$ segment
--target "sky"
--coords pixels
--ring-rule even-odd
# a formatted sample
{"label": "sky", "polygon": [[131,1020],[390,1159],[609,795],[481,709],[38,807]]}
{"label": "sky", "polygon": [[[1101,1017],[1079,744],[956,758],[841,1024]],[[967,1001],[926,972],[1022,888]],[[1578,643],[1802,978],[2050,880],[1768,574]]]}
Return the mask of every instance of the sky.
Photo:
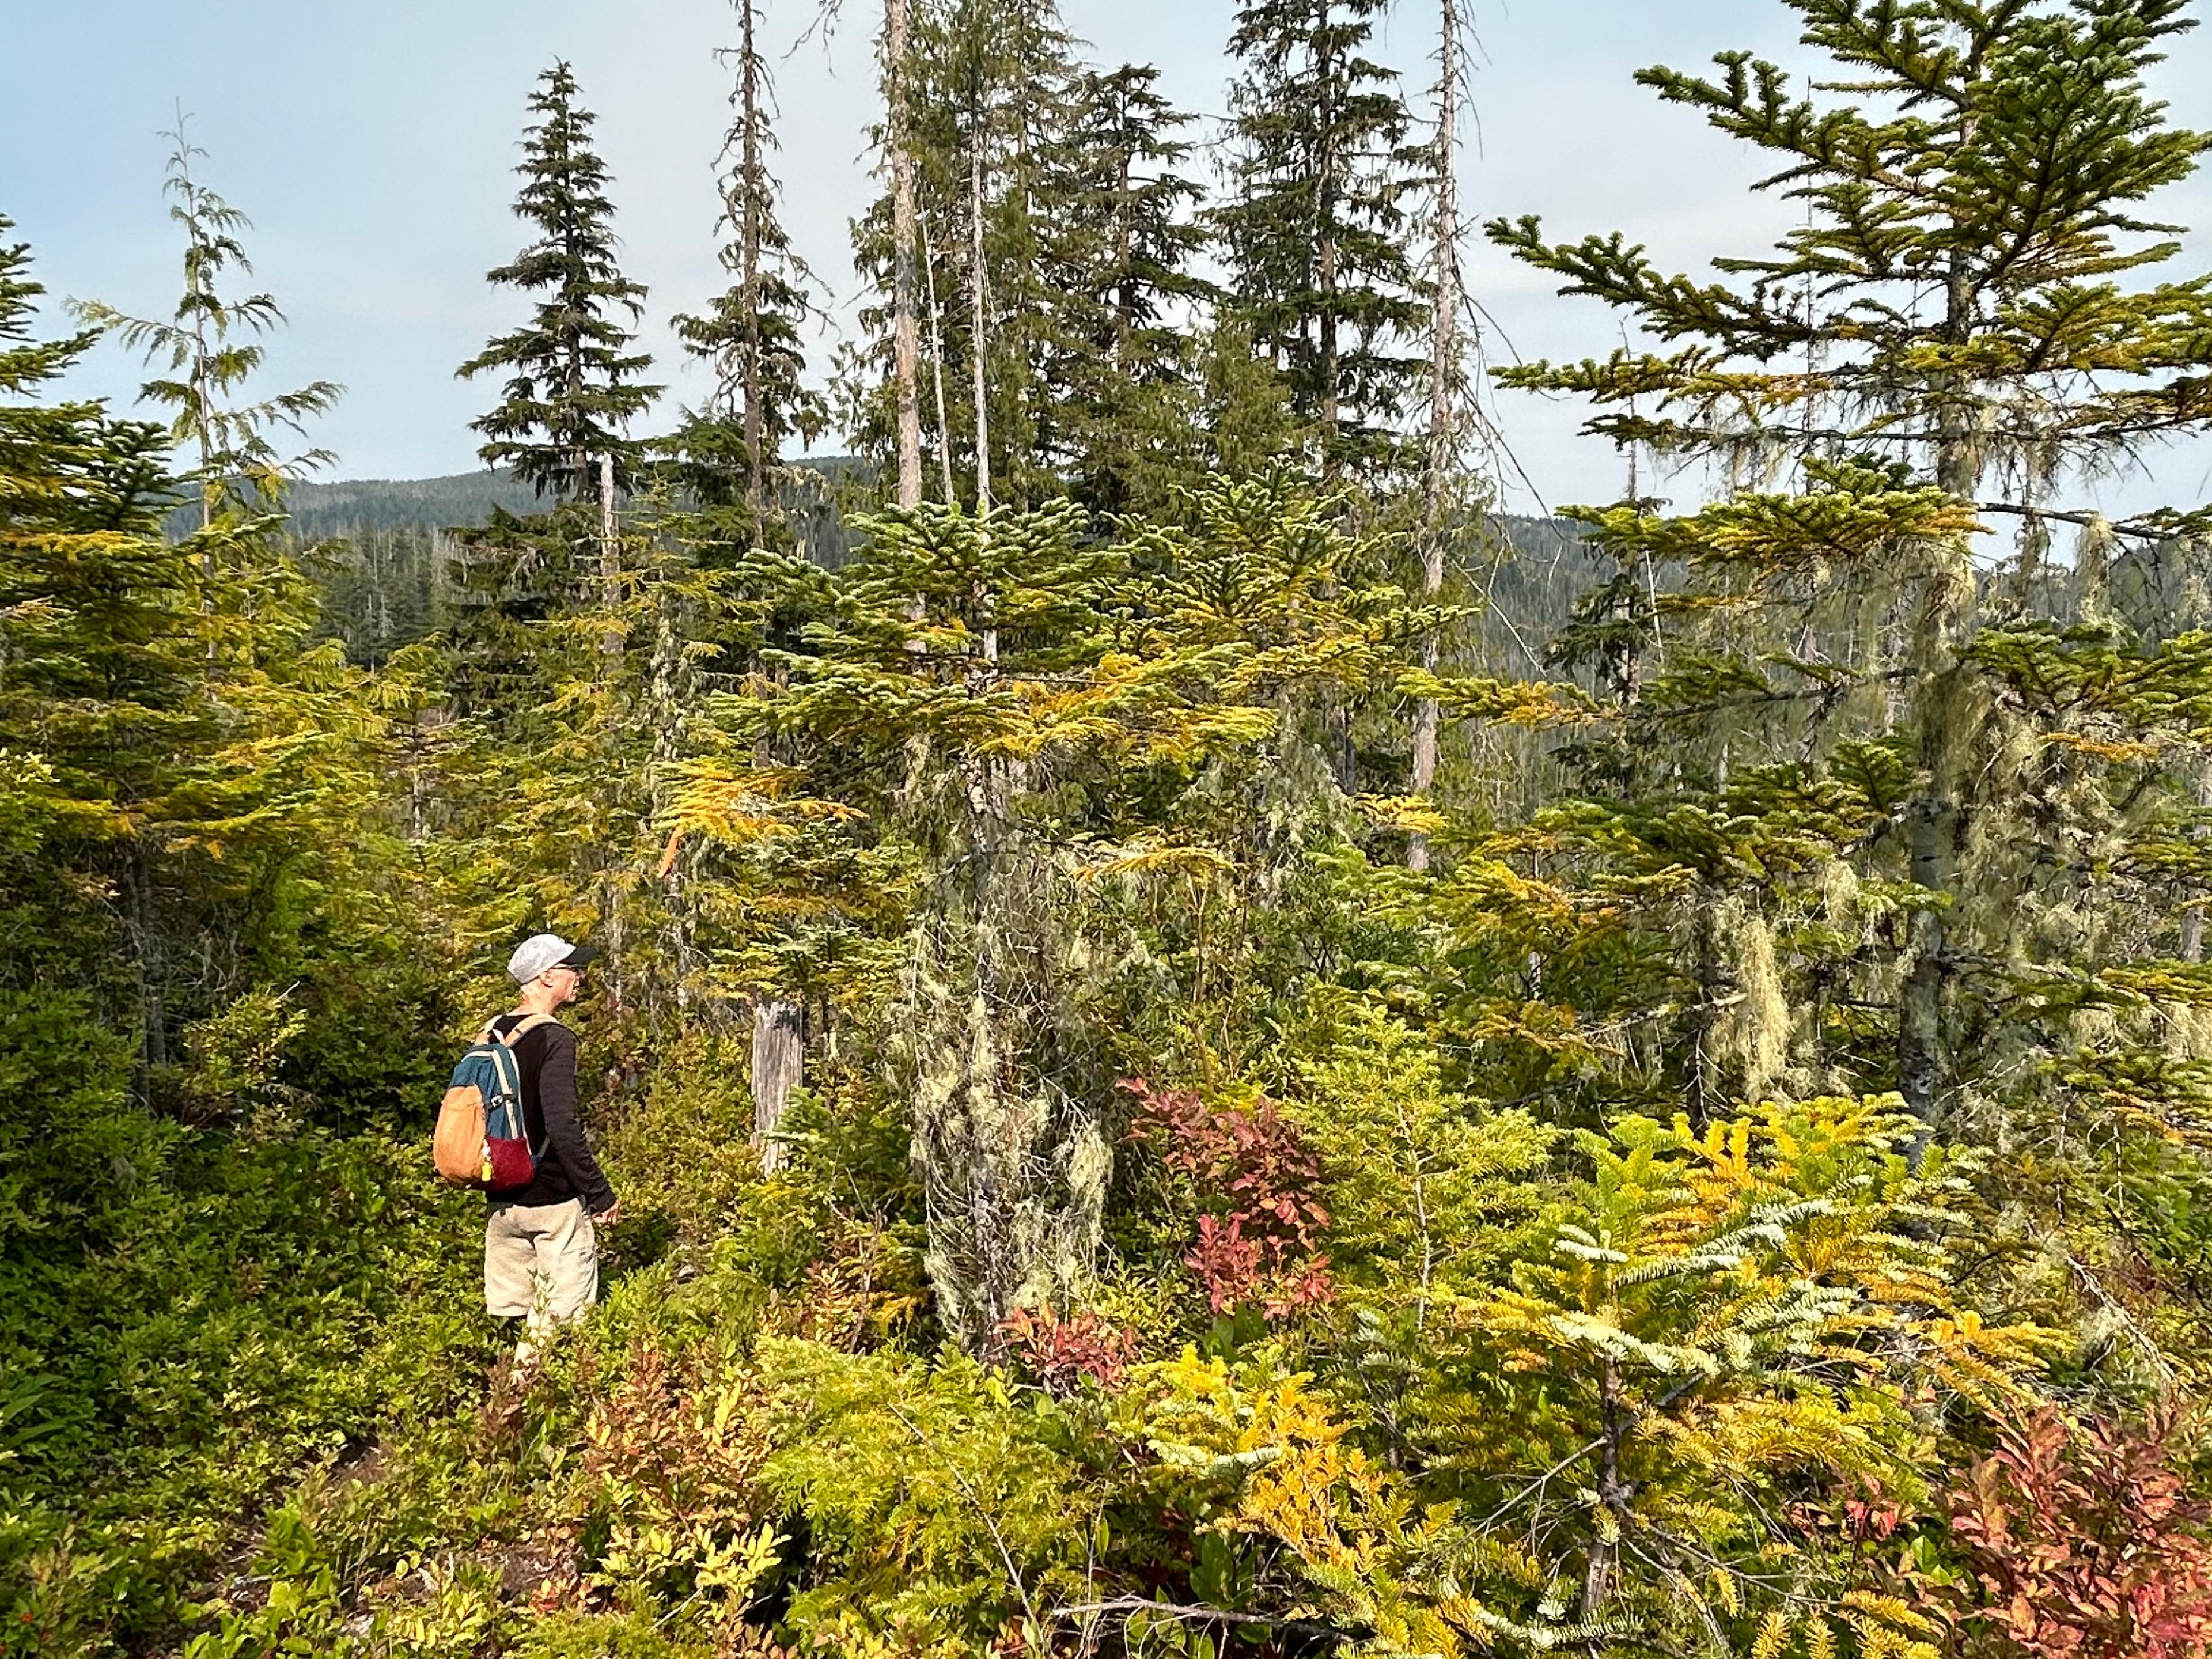
{"label": "sky", "polygon": [[[483,279],[522,245],[511,175],[532,79],[556,57],[574,64],[611,170],[625,270],[651,289],[644,337],[675,400],[703,397],[707,377],[677,350],[667,319],[715,293],[714,159],[728,116],[726,77],[714,55],[735,33],[724,0],[0,0],[9,55],[0,64],[0,214],[14,219],[52,300],[97,297],[137,314],[164,314],[174,301],[179,244],[161,193],[168,128],[184,109],[203,178],[247,215],[258,285],[276,296],[289,325],[270,342],[266,391],[329,378],[347,390],[311,437],[338,455],[331,477],[406,478],[460,471],[477,465],[469,422],[495,401],[492,384],[457,380],[453,368],[525,315],[525,300]],[[1469,0],[1481,47],[1474,88],[1477,130],[1462,169],[1462,213],[1472,219],[1539,212],[1559,236],[1619,229],[1666,264],[1701,274],[1714,254],[1754,252],[1791,219],[1790,205],[1750,188],[1761,174],[1756,155],[1632,83],[1633,70],[1656,62],[1694,70],[1729,47],[1800,64],[1791,14],[1776,0]],[[776,59],[787,228],[826,286],[830,334],[814,347],[817,368],[855,325],[848,225],[874,194],[863,131],[877,112],[870,49],[878,0],[848,0],[825,25],[813,0],[765,0],[766,45]],[[1063,0],[1064,15],[1095,62],[1158,64],[1168,97],[1205,117],[1224,112],[1232,0]],[[1496,410],[1514,462],[1506,504],[1524,511],[1620,495],[1625,466],[1569,404],[1508,392]],[[1601,356],[1620,338],[1611,313],[1591,301],[1555,298],[1552,283],[1474,240],[1468,281],[1488,316],[1491,358]],[[2212,493],[2212,453],[2199,447],[2101,489],[2100,503],[2115,511]],[[1397,0],[1374,53],[1418,89],[1430,82],[1436,0]],[[2186,39],[2159,79],[2179,121],[2212,127],[2212,30]],[[2153,205],[2163,216],[2205,228],[2187,237],[2191,270],[2212,269],[2212,179],[2200,177]],[[143,373],[112,343],[95,350],[69,387],[129,403]],[[1680,501],[1704,493],[1699,477],[1661,485]]]}

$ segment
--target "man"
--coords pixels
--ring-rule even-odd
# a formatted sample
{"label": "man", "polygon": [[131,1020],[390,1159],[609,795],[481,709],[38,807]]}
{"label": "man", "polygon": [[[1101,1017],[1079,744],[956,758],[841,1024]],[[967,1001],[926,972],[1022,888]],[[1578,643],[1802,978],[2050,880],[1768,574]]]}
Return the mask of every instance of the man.
{"label": "man", "polygon": [[530,1185],[491,1195],[485,1237],[485,1291],[488,1311],[495,1317],[524,1317],[527,1330],[517,1356],[527,1363],[536,1338],[578,1316],[596,1300],[598,1287],[596,1229],[618,1221],[620,1207],[583,1134],[578,1117],[574,1036],[553,1017],[578,995],[584,969],[597,952],[542,933],[523,942],[511,956],[507,970],[521,988],[515,1011],[492,1022],[492,1031],[504,1040],[526,1021],[535,1020],[514,1042],[526,1136],[538,1157]]}

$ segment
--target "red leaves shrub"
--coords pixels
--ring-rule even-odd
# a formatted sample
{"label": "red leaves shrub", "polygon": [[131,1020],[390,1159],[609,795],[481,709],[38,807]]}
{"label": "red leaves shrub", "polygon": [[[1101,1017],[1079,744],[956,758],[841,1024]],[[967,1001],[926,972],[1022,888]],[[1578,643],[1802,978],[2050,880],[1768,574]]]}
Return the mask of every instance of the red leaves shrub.
{"label": "red leaves shrub", "polygon": [[2205,1534],[2212,1512],[2191,1497],[2169,1458],[2176,1421],[2169,1411],[2154,1414],[2139,1431],[2106,1423],[2075,1424],[2048,1407],[2005,1429],[1992,1455],[1974,1465],[1950,1498],[1950,1530],[1967,1551],[1968,1580],[1950,1588],[1947,1607],[1962,1627],[1983,1638],[1969,1650],[2027,1659],[2203,1659],[2212,1653],[2212,1550]]}
{"label": "red leaves shrub", "polygon": [[1062,1398],[1073,1394],[1085,1376],[1109,1389],[1117,1387],[1137,1353],[1134,1334],[1088,1310],[1079,1310],[1064,1320],[1048,1307],[1036,1316],[1019,1309],[1004,1323],[1012,1352],[1049,1394]]}
{"label": "red leaves shrub", "polygon": [[1188,1179],[1201,1207],[1196,1245],[1184,1259],[1206,1291],[1212,1310],[1219,1315],[1256,1302],[1270,1320],[1329,1299],[1334,1293],[1318,1240],[1330,1217],[1315,1194],[1321,1176],[1320,1159],[1274,1103],[1263,1097],[1249,1106],[1210,1104],[1190,1091],[1160,1091],[1138,1079],[1123,1085],[1139,1101],[1131,1138],[1157,1146],[1164,1166]]}

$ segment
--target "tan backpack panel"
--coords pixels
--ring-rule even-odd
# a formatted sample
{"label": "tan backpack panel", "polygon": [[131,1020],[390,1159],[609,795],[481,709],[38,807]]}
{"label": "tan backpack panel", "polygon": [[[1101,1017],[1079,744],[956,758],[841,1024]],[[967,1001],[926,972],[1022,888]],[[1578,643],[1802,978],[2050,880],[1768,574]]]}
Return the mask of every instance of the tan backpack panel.
{"label": "tan backpack panel", "polygon": [[[442,1097],[434,1134],[433,1154],[435,1170],[441,1178],[454,1184],[483,1187],[487,1178],[486,1103],[479,1089],[473,1084],[450,1086]],[[554,1023],[550,1015],[530,1014],[502,1037],[489,1024],[477,1035],[477,1044],[496,1041],[511,1048],[522,1036],[539,1025]]]}

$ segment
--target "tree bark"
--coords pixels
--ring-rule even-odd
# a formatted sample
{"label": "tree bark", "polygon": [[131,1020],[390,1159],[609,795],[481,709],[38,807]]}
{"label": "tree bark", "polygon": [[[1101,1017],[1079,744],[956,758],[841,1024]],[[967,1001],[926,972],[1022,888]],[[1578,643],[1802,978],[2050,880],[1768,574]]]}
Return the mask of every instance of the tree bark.
{"label": "tree bark", "polygon": [[[1921,789],[1907,812],[1909,878],[1930,896],[1912,915],[1908,946],[1911,962],[1900,994],[1898,1044],[1898,1087],[1905,1104],[1931,1135],[1939,1128],[1948,1071],[1942,1037],[1952,974],[1946,913],[1936,901],[1949,894],[1952,855],[1963,827],[1954,776],[1954,723],[1958,717],[1957,638],[1971,576],[1945,562],[1924,574],[1907,663],[1915,696]],[[1970,390],[1955,370],[1938,386],[1936,479],[1939,487],[1964,502],[1976,500],[1979,469],[1974,450]],[[1971,331],[1973,295],[1967,254],[1954,252],[1947,287],[1946,342],[1964,345]]]}
{"label": "tree bark", "polygon": [[[1626,1530],[1631,1489],[1621,1476],[1621,1454],[1627,1423],[1622,1402],[1620,1380],[1617,1364],[1609,1358],[1604,1361],[1601,1379],[1602,1430],[1599,1447],[1599,1466],[1596,1492],[1601,1505],[1611,1513],[1614,1527]],[[1581,1612],[1585,1620],[1595,1618],[1609,1597],[1618,1546],[1601,1537],[1592,1539],[1587,1562]]]}
{"label": "tree bark", "polygon": [[165,973],[156,916],[150,856],[143,842],[134,838],[129,845],[128,857],[131,907],[130,927],[139,981],[142,1019],[142,1068],[147,1070],[166,1066],[169,1061],[166,1033]]}
{"label": "tree bark", "polygon": [[1319,37],[1324,42],[1318,63],[1320,149],[1316,178],[1316,234],[1322,465],[1323,477],[1334,479],[1339,466],[1338,435],[1340,419],[1336,290],[1338,253],[1335,222],[1337,156],[1334,100],[1334,64],[1327,44],[1331,28],[1330,6],[1323,0],[1318,9]]}
{"label": "tree bark", "polygon": [[[2206,911],[2202,902],[2192,905],[2183,913],[2179,953],[2183,961],[2196,963],[2203,961]],[[2194,798],[2200,813],[2212,806],[2212,769],[2199,762]],[[2207,830],[2201,823],[2191,830],[2191,840],[2201,842],[2207,838]]]}
{"label": "tree bark", "polygon": [[916,198],[915,168],[908,124],[908,80],[911,0],[886,0],[886,61],[884,71],[888,139],[892,178],[894,369],[896,403],[897,502],[902,507],[918,507],[921,499],[921,465],[918,376],[918,330],[915,265]]}
{"label": "tree bark", "polygon": [[[1425,537],[1423,563],[1423,593],[1432,604],[1442,592],[1449,470],[1453,457],[1453,406],[1459,290],[1455,179],[1459,22],[1457,0],[1442,0],[1437,128],[1435,149],[1437,264],[1432,318],[1432,349]],[[1438,758],[1440,708],[1435,698],[1422,698],[1417,705],[1413,732],[1411,784],[1413,794],[1425,797],[1433,788]],[[1408,839],[1407,865],[1414,872],[1425,872],[1431,864],[1427,836],[1416,830]],[[1440,638],[1433,629],[1422,638],[1421,666],[1433,674],[1440,664]]]}
{"label": "tree bark", "polygon": [[1716,1051],[1723,1009],[1736,987],[1724,964],[1717,916],[1721,894],[1702,884],[1695,891],[1692,930],[1692,966],[1693,1001],[1686,1024],[1688,1040],[1684,1061],[1684,1108],[1692,1127],[1701,1132],[1711,1118],[1720,1091],[1716,1085],[1719,1060]]}
{"label": "tree bark", "polygon": [[622,634],[618,618],[622,599],[618,530],[616,510],[615,459],[611,450],[602,452],[599,459],[599,489],[600,513],[600,568],[604,630],[600,648],[611,672],[622,653]]}
{"label": "tree bark", "polygon": [[988,314],[983,210],[982,112],[977,109],[970,135],[969,205],[971,233],[969,265],[972,387],[975,421],[976,507],[979,514],[989,511],[993,502],[985,355]]}
{"label": "tree bark", "polygon": [[936,431],[943,501],[949,506],[957,500],[950,447],[949,427],[945,384],[945,361],[940,309],[934,276],[935,267],[925,219],[921,225],[921,253],[929,315],[929,335],[933,362]]}
{"label": "tree bark", "polygon": [[740,0],[741,23],[742,216],[740,242],[747,337],[744,379],[744,428],[747,454],[747,497],[755,547],[764,542],[767,510],[768,463],[764,450],[764,420],[762,404],[759,270],[762,208],[764,191],[759,160],[759,67],[755,45],[756,0]]}
{"label": "tree bark", "polygon": [[753,1143],[764,1171],[773,1174],[786,1163],[786,1148],[775,1137],[793,1091],[803,1079],[805,1014],[799,1004],[764,995],[756,1003],[751,1061],[751,1084],[754,1105]]}

